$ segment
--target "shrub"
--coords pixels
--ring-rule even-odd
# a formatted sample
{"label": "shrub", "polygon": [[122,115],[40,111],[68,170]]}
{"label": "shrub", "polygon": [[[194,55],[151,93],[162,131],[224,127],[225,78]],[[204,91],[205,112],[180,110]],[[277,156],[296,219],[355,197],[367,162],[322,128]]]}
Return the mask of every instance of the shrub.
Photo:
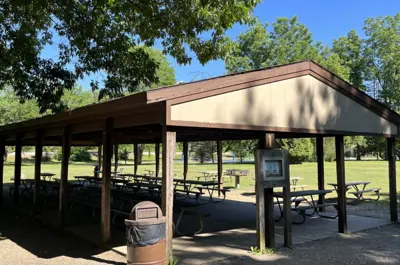
{"label": "shrub", "polygon": [[72,148],[71,153],[70,160],[76,162],[88,162],[92,160],[91,157],[91,155],[86,148]]}

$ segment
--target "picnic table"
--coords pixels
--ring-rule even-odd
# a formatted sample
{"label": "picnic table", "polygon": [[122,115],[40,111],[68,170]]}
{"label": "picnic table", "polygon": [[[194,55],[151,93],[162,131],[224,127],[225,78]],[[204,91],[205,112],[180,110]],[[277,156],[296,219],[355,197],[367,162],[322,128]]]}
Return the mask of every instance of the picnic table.
{"label": "picnic table", "polygon": [[[207,190],[210,200],[216,202],[213,198],[213,192],[219,190],[218,187],[219,183],[216,181],[208,181],[190,180],[178,179],[174,179],[175,185],[174,191],[180,191],[176,188],[179,184],[184,186],[184,191],[191,192],[195,191],[193,190],[195,189],[199,190],[201,196],[202,193],[203,195],[203,189]],[[222,189],[223,195],[224,195],[223,200],[225,199],[226,193],[224,193],[230,190],[228,190]],[[199,196],[200,195],[196,194],[196,202],[197,200]]]}
{"label": "picnic table", "polygon": [[74,176],[75,179],[77,179],[80,185],[84,186],[86,182],[87,182],[92,185],[99,185],[100,181],[101,183],[101,178],[92,176]]}
{"label": "picnic table", "polygon": [[225,175],[229,177],[230,177],[231,181],[232,181],[232,177],[235,177],[235,188],[240,188],[240,178],[248,175],[248,170],[228,169],[230,170],[226,170]]}
{"label": "picnic table", "polygon": [[303,189],[309,185],[298,185],[298,181],[304,179],[301,177],[297,177],[293,176],[295,177],[290,177],[291,187],[294,190],[292,191],[297,191],[295,190],[301,188],[303,190],[305,190]]}
{"label": "picnic table", "polygon": [[[347,192],[351,189],[355,190],[353,191],[348,192],[356,197],[354,203],[358,204],[361,200],[367,199],[363,197],[364,193],[369,193],[374,192],[377,197],[373,200],[378,201],[380,197],[380,188],[367,188],[367,186],[372,182],[368,181],[355,181],[351,182],[346,182],[344,186],[345,186]],[[333,186],[336,191],[338,191],[338,184],[336,183],[329,183],[327,184]]]}
{"label": "picnic table", "polygon": [[197,177],[198,180],[203,177],[205,181],[206,180],[211,179],[215,180],[217,178],[218,172],[216,171],[205,171],[203,172],[199,172],[199,173],[204,175],[200,177]]}
{"label": "picnic table", "polygon": [[[335,216],[321,215],[319,209],[332,206],[337,208],[337,203],[330,203],[318,204],[318,198],[315,199],[314,196],[325,195],[332,192],[331,190],[305,190],[301,191],[290,191],[291,204],[295,203],[291,210],[295,211],[303,217],[300,222],[292,222],[296,224],[301,224],[305,222],[305,216],[311,216],[315,214],[321,217],[328,218],[337,218],[338,215]],[[276,199],[276,204],[278,205],[280,212],[280,217],[277,221],[283,218],[283,208],[281,204],[284,197],[283,192],[274,192],[274,196]],[[312,210],[312,213],[306,213],[307,210]],[[306,205],[301,205],[302,202],[305,202]]]}
{"label": "picnic table", "polygon": [[41,173],[40,174],[40,175],[43,179],[45,182],[47,177],[49,182],[54,175],[55,177],[55,174],[54,173],[43,172]]}
{"label": "picnic table", "polygon": [[149,170],[145,170],[143,171],[148,172],[149,176],[154,176],[156,171],[157,170],[151,170],[147,169]]}
{"label": "picnic table", "polygon": [[21,179],[21,182],[23,186],[23,188],[21,192],[21,195],[25,194],[23,193],[29,194],[31,192],[34,185],[34,179]]}

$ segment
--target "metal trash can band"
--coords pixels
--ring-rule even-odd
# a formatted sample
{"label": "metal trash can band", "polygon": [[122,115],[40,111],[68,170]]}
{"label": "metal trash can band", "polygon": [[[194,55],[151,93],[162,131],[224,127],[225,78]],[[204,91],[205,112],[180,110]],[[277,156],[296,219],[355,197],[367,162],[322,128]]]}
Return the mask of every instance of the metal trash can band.
{"label": "metal trash can band", "polygon": [[128,264],[145,264],[162,265],[167,264],[165,240],[166,234],[166,218],[164,217],[160,208],[157,204],[149,201],[145,201],[137,204],[133,208],[129,217],[130,219],[125,219],[126,230],[127,252]]}

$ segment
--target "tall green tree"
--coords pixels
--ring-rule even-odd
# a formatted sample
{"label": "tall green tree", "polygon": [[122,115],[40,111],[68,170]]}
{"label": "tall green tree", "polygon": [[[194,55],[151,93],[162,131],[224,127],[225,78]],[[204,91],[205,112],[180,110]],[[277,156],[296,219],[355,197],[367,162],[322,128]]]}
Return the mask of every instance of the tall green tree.
{"label": "tall green tree", "polygon": [[347,80],[349,75],[349,71],[347,67],[343,66],[341,58],[328,47],[314,41],[311,33],[307,27],[299,22],[296,16],[292,18],[278,18],[276,22],[272,23],[272,31],[268,32],[269,25],[258,23],[250,28],[243,34],[240,35],[236,41],[228,45],[230,51],[225,58],[225,66],[228,72],[231,73],[290,63],[303,60],[313,60],[321,64]]}
{"label": "tall green tree", "polygon": [[364,55],[364,40],[360,37],[358,35],[355,30],[351,30],[347,35],[334,40],[332,50],[340,57],[342,64],[346,66],[349,70],[349,74],[348,81],[354,86],[362,90],[365,90],[365,86],[364,81],[365,80],[364,76],[366,72],[367,63],[366,59]]}
{"label": "tall green tree", "polygon": [[374,18],[370,18],[365,21],[364,31],[366,36],[366,50],[365,55],[368,61],[368,67],[369,81],[374,85],[374,89],[377,90],[376,96],[378,100],[395,109],[400,110],[400,13],[398,13],[394,16],[390,16]]}
{"label": "tall green tree", "polygon": [[[261,0],[202,0],[190,1],[184,0],[150,1],[125,0],[95,1],[82,0],[76,1],[59,1],[39,0],[35,1],[2,1],[0,5],[0,89],[10,85],[19,98],[25,100],[34,99],[38,102],[40,111],[44,112],[48,109],[56,111],[65,109],[60,100],[65,90],[71,90],[79,78],[97,73],[102,74],[103,78],[91,80],[92,90],[99,90],[99,98],[123,96],[125,90],[136,91],[141,84],[148,86],[158,82],[156,72],[159,66],[148,54],[143,46],[153,46],[157,39],[161,44],[164,52],[171,55],[182,65],[191,62],[190,50],[203,63],[219,58],[225,51],[226,36],[223,34],[236,23],[247,23],[252,21],[252,10]],[[43,51],[47,46],[56,52],[49,58],[43,57]]]}

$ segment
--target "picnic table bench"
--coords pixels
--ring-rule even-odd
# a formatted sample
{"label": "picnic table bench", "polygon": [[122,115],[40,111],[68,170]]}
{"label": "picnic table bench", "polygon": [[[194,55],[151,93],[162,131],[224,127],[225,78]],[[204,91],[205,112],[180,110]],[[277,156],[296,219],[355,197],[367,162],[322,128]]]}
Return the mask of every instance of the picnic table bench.
{"label": "picnic table bench", "polygon": [[[368,200],[371,200],[378,201],[380,198],[380,188],[367,188],[367,186],[372,182],[366,181],[355,181],[351,182],[346,182],[344,186],[345,186],[347,192],[355,196],[356,197],[354,201],[353,202],[354,204],[358,204],[361,200],[367,200],[364,196],[365,193],[375,193],[376,197],[377,198],[371,199],[373,198],[368,198]],[[329,183],[327,184],[333,186],[336,191],[338,191],[338,185],[335,183]],[[350,191],[348,190],[352,189],[355,191]]]}
{"label": "picnic table bench", "polygon": [[[332,216],[326,215],[322,215],[319,210],[329,207],[333,207],[338,210],[336,202],[331,203],[327,203],[319,204],[317,200],[313,199],[315,195],[325,195],[332,192],[331,190],[305,190],[303,191],[291,191],[290,193],[291,203],[295,203],[294,207],[291,207],[291,210],[297,212],[301,217],[302,215],[302,220],[298,222],[294,221],[291,223],[298,224],[303,224],[306,220],[306,216],[311,216],[315,214],[321,217],[333,219],[337,218],[338,214]],[[278,220],[282,219],[283,215],[283,208],[281,205],[282,202],[277,202],[281,215]],[[283,199],[283,192],[274,192],[274,197]],[[308,203],[305,205],[300,204],[303,202]],[[307,210],[313,210],[310,214]]]}

